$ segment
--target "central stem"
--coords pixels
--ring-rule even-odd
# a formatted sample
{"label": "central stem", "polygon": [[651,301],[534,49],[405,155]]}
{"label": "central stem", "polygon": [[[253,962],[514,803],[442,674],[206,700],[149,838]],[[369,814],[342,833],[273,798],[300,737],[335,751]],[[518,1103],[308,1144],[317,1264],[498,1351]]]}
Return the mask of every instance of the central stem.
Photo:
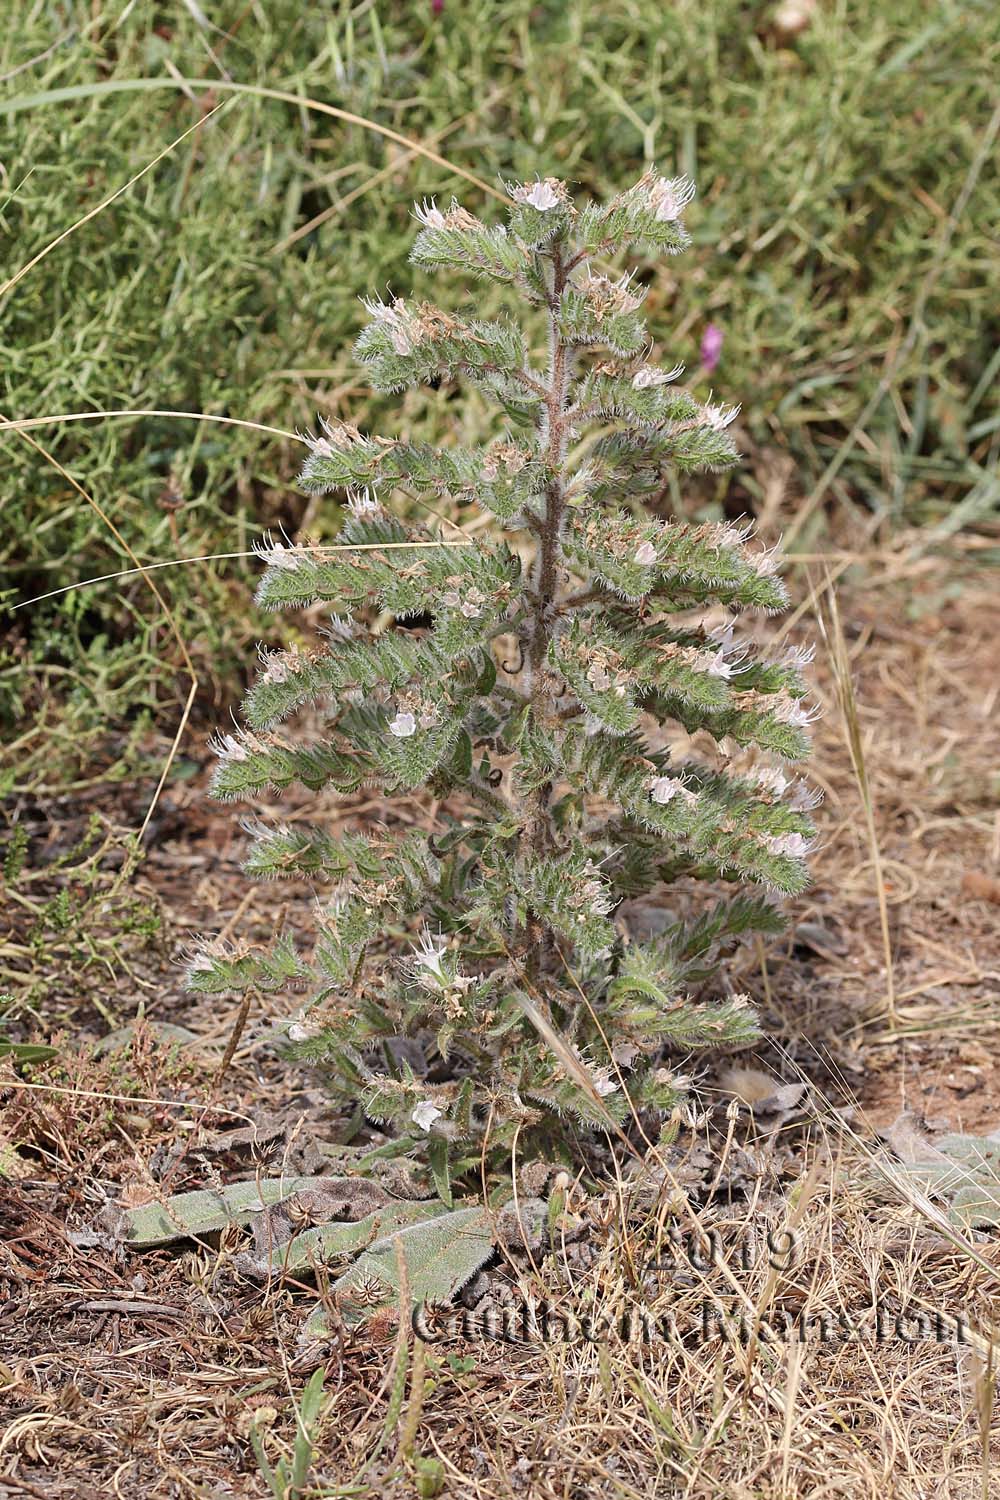
{"label": "central stem", "polygon": [[546,488],[546,508],[542,526],[535,581],[535,607],[529,657],[532,668],[532,699],[540,697],[540,672],[549,643],[558,581],[559,543],[565,505],[565,497],[562,472],[566,443],[566,401],[570,374],[568,349],[559,332],[559,314],[567,274],[563,264],[561,242],[556,241],[552,251],[552,288],[548,299],[550,360],[546,396],[539,420],[539,431],[549,476]]}
{"label": "central stem", "polygon": [[[549,318],[549,366],[546,393],[537,427],[548,474],[545,492],[546,502],[535,569],[532,612],[526,656],[530,675],[530,693],[533,712],[544,711],[552,695],[545,663],[551,639],[560,578],[560,539],[566,503],[563,470],[567,439],[567,394],[571,374],[569,349],[559,333],[559,320],[562,297],[570,268],[564,264],[562,240],[555,240],[551,251],[552,283],[547,299]],[[525,810],[524,841],[533,855],[540,855],[553,844],[552,820],[548,810],[553,785],[549,781],[534,791]],[[525,959],[528,972],[536,975],[552,942],[548,927],[529,911],[525,939]]]}

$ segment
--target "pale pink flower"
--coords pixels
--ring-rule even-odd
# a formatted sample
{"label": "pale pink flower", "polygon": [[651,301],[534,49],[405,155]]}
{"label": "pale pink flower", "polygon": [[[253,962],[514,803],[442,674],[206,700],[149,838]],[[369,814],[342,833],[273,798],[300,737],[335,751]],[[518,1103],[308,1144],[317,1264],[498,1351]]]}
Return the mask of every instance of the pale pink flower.
{"label": "pale pink flower", "polygon": [[724,339],[724,334],[721,328],[713,323],[709,323],[706,328],[701,343],[700,354],[701,368],[705,373],[710,374],[716,369],[721,355]]}
{"label": "pale pink flower", "polygon": [[514,190],[516,200],[532,207],[541,212],[546,212],[560,206],[562,200],[556,189],[556,179],[548,178]]}
{"label": "pale pink flower", "polygon": [[653,208],[656,220],[660,222],[677,221],[696,193],[695,185],[691,180],[684,177],[669,180],[658,176],[649,188],[649,204]]}
{"label": "pale pink flower", "polygon": [[424,199],[422,203],[414,205],[414,217],[426,227],[438,229],[445,227],[445,216],[436,206],[435,200],[431,198],[430,200]]}

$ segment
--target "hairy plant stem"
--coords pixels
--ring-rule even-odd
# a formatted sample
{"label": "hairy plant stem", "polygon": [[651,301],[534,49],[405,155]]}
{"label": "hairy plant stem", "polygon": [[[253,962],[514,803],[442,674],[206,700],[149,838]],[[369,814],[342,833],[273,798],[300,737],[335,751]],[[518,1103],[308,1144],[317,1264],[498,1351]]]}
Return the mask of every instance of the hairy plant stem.
{"label": "hairy plant stem", "polygon": [[[561,555],[560,541],[566,503],[562,471],[567,445],[567,394],[572,371],[570,350],[559,334],[559,317],[562,298],[571,267],[564,264],[562,239],[557,239],[550,250],[551,284],[547,297],[549,317],[549,366],[544,401],[538,424],[548,471],[545,513],[539,527],[539,544],[533,580],[532,605],[525,656],[529,674],[532,714],[543,714],[550,705],[552,695],[545,665],[557,613]],[[540,856],[556,843],[549,805],[553,789],[550,781],[534,791],[525,809],[524,842],[533,855]],[[523,945],[525,968],[532,977],[538,974],[554,945],[554,933],[529,910]]]}

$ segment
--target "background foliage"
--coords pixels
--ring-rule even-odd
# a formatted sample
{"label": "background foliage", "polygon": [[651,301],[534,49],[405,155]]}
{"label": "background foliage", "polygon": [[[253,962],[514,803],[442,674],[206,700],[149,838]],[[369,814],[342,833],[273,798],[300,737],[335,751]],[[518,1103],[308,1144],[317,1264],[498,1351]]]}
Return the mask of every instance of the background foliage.
{"label": "background foliage", "polygon": [[[1000,196],[994,159],[984,163],[960,223],[948,219],[987,136],[1000,48],[1000,17],[992,3],[821,3],[800,35],[781,36],[770,4],[640,0],[612,5],[445,0],[444,5],[251,3],[149,5],[34,4],[0,38],[0,230],[3,280],[143,166],[222,97],[184,89],[183,77],[261,85],[328,102],[421,140],[488,182],[552,171],[599,196],[635,179],[647,159],[697,179],[688,274],[675,283],[671,267],[649,267],[651,327],[686,364],[700,399],[713,383],[698,368],[698,347],[709,322],[725,331],[717,390],[746,395],[743,469],[683,504],[706,515],[745,510],[762,488],[754,456],[763,447],[786,452],[807,494],[887,376],[890,387],[851,444],[827,499],[887,528],[906,523],[969,524],[996,505],[998,323],[992,280]],[[364,291],[403,287],[414,197],[455,192],[491,217],[500,207],[442,169],[363,128],[241,91],[225,109],[0,298],[0,410],[8,419],[113,407],[168,407],[222,413],[288,429],[313,423],[318,411],[378,427],[384,404],[361,385],[350,351]],[[164,621],[141,578],[75,592],[9,618],[0,664],[0,710],[17,747],[5,783],[41,790],[93,763],[122,772],[139,759],[144,725],[167,709],[174,724],[185,687]],[[320,537],[337,529],[336,509],[294,491],[295,445],[255,431],[148,418],[48,427],[34,434],[110,513],[143,561],[246,550],[263,525],[307,526]],[[103,524],[21,435],[2,432],[0,566],[9,595],[27,597],[129,564]],[[209,714],[234,695],[262,625],[249,607],[251,564],[239,560],[166,570],[157,575],[194,657]],[[475,438],[476,409],[455,422],[448,391],[407,400],[402,417],[408,436]],[[157,92],[107,91],[136,78],[176,81]]]}

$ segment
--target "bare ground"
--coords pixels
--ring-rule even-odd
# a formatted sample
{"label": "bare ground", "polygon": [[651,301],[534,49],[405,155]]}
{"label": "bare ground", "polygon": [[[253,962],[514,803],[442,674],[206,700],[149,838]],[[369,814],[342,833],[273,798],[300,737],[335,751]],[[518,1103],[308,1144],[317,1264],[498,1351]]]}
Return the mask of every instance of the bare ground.
{"label": "bare ground", "polygon": [[[72,878],[41,879],[10,910],[5,982],[30,979],[55,1062],[0,1074],[0,1148],[14,1146],[0,1181],[0,1493],[39,1496],[256,1496],[268,1493],[248,1435],[254,1427],[272,1463],[295,1443],[295,1403],[312,1368],[323,1365],[325,1398],[307,1493],[456,1495],[808,1497],[819,1496],[980,1497],[999,1492],[989,1470],[995,1387],[989,1347],[1000,1281],[1000,1242],[992,1232],[952,1233],[934,1206],[875,1168],[881,1132],[906,1109],[935,1131],[1000,1128],[1000,827],[996,721],[1000,601],[968,553],[944,562],[911,554],[905,542],[857,562],[840,583],[840,601],[875,820],[884,904],[828,648],[816,663],[826,713],[817,736],[815,776],[826,792],[814,889],[797,904],[788,938],[765,953],[747,948],[728,977],[760,1000],[773,1040],[744,1062],[809,1087],[796,1109],[770,1115],[732,1109],[721,1068],[702,1077],[702,1106],[665,1181],[656,1158],[574,1201],[582,1230],[575,1247],[551,1247],[538,1265],[514,1258],[506,1277],[566,1305],[675,1316],[679,1337],[627,1341],[617,1325],[599,1340],[506,1344],[473,1338],[423,1349],[383,1318],[309,1358],[296,1341],[316,1288],[292,1282],[262,1290],[233,1267],[239,1232],[211,1246],[131,1253],[99,1228],[103,1205],[303,1164],[311,1141],[338,1136],[318,1080],[279,1063],[260,1040],[268,1018],[254,1014],[224,1077],[219,1062],[235,1021],[232,1006],[184,996],[175,956],[188,937],[205,930],[309,926],[311,892],[247,885],[238,867],[242,835],[235,815],[203,801],[203,775],[172,781],[156,812],[147,858],[123,891],[114,889],[114,839],[96,888],[78,892],[113,933],[128,900],[135,930],[91,957],[54,936],[45,956],[29,936],[38,908]],[[118,826],[137,826],[148,788],[109,787],[36,820],[28,863],[41,867],[78,838],[94,805]],[[736,1271],[659,1270],[671,1221],[719,1230]],[[865,1317],[877,1306],[886,1316],[853,1338],[755,1339],[754,1316]],[[87,1041],[134,1017],[140,1002],[149,1018],[188,1026],[200,1042],[178,1050],[141,1027],[125,1050],[95,1056]],[[720,1295],[750,1316],[749,1338],[702,1335],[705,1301]],[[795,1229],[796,1263],[775,1271],[758,1251],[762,1225]],[[903,1337],[920,1311],[969,1321],[970,1338]],[[417,798],[377,809],[391,823],[426,819],[431,810]],[[792,633],[815,636],[809,590],[802,581],[803,617]],[[257,1139],[231,1146],[218,1138],[238,1126],[257,1126]],[[161,911],[166,927],[153,935],[139,911]],[[358,802],[339,815],[362,821],[376,809]]]}

